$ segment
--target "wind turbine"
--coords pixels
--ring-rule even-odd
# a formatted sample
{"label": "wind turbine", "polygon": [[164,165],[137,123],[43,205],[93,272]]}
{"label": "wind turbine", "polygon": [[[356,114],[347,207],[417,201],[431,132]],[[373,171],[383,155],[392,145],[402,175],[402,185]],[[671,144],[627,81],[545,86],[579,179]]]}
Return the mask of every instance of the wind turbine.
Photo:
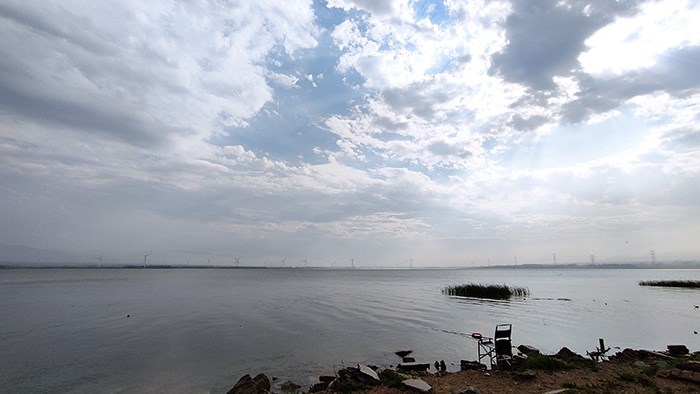
{"label": "wind turbine", "polygon": [[147,259],[150,255],[150,252],[149,254],[145,254],[144,256],[143,263],[146,264],[147,260]]}
{"label": "wind turbine", "polygon": [[233,258],[235,261],[236,266],[239,266],[240,260],[240,258],[238,257],[233,257]]}
{"label": "wind turbine", "polygon": [[304,263],[304,268],[306,268],[308,263],[308,257],[302,260]]}
{"label": "wind turbine", "polygon": [[104,254],[100,254],[97,259],[98,262],[101,266],[103,255]]}
{"label": "wind turbine", "polygon": [[354,269],[355,269],[355,265],[354,263],[355,259],[353,258],[351,258],[351,268]]}
{"label": "wind turbine", "polygon": [[285,267],[286,259],[287,258],[283,258],[279,261],[281,261],[281,267]]}

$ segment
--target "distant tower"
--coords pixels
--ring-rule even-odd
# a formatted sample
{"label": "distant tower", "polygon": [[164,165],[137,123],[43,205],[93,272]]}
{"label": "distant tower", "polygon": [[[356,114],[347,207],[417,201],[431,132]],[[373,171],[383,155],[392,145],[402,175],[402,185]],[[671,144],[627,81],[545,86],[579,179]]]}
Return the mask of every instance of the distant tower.
{"label": "distant tower", "polygon": [[591,254],[590,256],[591,264],[594,265],[595,263],[595,258],[594,254]]}
{"label": "distant tower", "polygon": [[413,259],[410,259],[410,268],[413,269]]}
{"label": "distant tower", "polygon": [[552,254],[553,260],[553,264],[555,264],[556,266],[557,262],[556,257],[556,253],[554,253]]}
{"label": "distant tower", "polygon": [[655,250],[650,250],[652,264],[655,264],[656,263],[655,254]]}
{"label": "distant tower", "polygon": [[355,269],[354,260],[354,258],[351,258],[351,268],[354,269]]}
{"label": "distant tower", "polygon": [[517,256],[514,256],[514,265],[517,265]]}

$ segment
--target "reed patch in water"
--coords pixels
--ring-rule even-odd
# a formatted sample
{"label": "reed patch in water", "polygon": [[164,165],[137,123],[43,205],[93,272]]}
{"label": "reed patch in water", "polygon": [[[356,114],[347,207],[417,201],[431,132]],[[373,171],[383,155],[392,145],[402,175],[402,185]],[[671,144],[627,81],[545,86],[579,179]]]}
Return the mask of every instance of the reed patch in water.
{"label": "reed patch in water", "polygon": [[528,288],[524,287],[517,287],[504,285],[482,284],[477,284],[470,283],[466,284],[445,287],[442,291],[443,294],[455,296],[490,299],[495,299],[499,300],[504,299],[508,299],[512,297],[524,297],[529,296],[530,293]]}
{"label": "reed patch in water", "polygon": [[659,280],[657,281],[640,281],[638,285],[645,286],[672,287],[689,288],[700,288],[700,281],[696,280]]}

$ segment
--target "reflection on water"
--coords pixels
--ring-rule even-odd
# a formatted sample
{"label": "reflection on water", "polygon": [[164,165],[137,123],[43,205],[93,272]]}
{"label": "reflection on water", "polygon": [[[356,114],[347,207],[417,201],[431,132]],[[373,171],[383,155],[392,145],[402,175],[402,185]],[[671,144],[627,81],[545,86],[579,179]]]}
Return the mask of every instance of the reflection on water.
{"label": "reflection on water", "polygon": [[[390,365],[399,361],[392,352],[400,348],[413,348],[417,358],[429,361],[444,359],[451,370],[457,369],[461,359],[476,359],[476,343],[469,337],[474,331],[490,335],[497,323],[513,323],[514,344],[528,343],[550,353],[566,346],[580,353],[594,349],[600,336],[611,346],[662,349],[669,343],[684,343],[694,350],[700,348],[698,309],[700,291],[689,289],[661,289],[637,286],[640,279],[699,279],[700,270],[393,270],[388,271],[259,269],[209,270],[4,270],[0,271],[0,385],[17,392],[42,391],[226,391],[242,374],[262,372],[308,384],[310,379],[339,366],[360,362]],[[528,287],[533,296],[509,301],[490,301],[441,295],[442,287],[468,282],[491,283]]]}

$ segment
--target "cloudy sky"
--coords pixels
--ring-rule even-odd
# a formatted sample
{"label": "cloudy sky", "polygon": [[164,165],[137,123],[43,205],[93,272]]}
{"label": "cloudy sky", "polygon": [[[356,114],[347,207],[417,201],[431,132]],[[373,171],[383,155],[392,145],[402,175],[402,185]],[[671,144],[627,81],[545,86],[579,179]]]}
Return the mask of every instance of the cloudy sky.
{"label": "cloudy sky", "polygon": [[416,266],[531,263],[572,262],[650,261],[652,249],[657,260],[700,259],[700,1],[569,0],[555,1],[424,0],[144,1],[2,0],[0,12],[0,244],[70,252],[89,262],[140,262],[148,252],[149,262],[233,264],[237,256],[242,264],[348,266],[353,258],[358,266]]}

